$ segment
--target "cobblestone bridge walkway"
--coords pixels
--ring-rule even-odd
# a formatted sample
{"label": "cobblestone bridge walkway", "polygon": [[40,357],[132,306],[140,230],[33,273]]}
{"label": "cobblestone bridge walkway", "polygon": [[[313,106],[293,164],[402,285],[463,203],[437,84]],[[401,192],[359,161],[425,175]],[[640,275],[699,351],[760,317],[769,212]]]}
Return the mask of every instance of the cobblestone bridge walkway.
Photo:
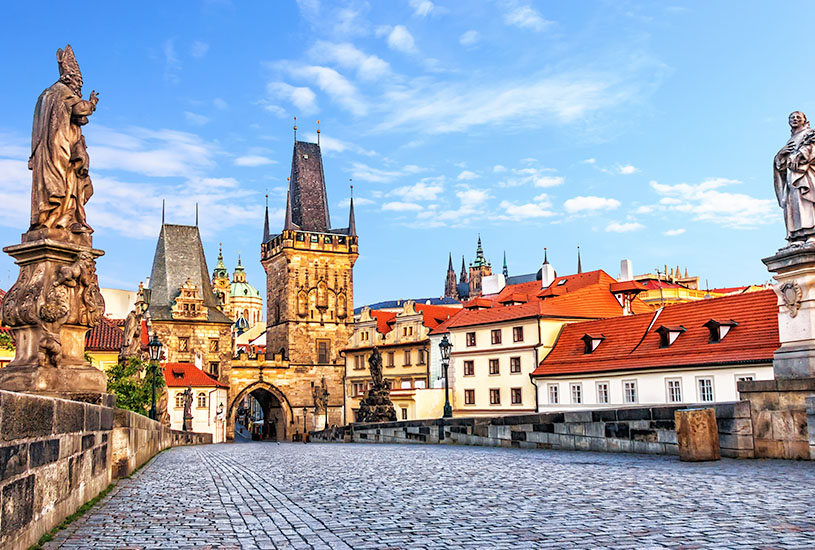
{"label": "cobblestone bridge walkway", "polygon": [[686,549],[815,548],[815,464],[777,461],[725,461],[690,465],[669,457],[431,446],[254,443],[178,448],[163,453],[132,479],[123,481],[100,504],[58,536],[45,548],[318,548],[583,549],[682,548]]}

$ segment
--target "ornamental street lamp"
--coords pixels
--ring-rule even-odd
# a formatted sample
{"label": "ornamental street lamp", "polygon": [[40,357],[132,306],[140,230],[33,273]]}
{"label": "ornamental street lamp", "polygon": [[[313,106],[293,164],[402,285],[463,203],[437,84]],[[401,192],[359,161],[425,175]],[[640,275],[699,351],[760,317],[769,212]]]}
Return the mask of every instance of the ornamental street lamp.
{"label": "ornamental street lamp", "polygon": [[160,358],[162,344],[158,339],[156,333],[154,332],[151,340],[148,345],[152,371],[152,403],[149,415],[152,420],[157,420],[156,401],[156,379],[158,368],[158,362]]}
{"label": "ornamental street lamp", "polygon": [[304,406],[303,409],[304,429],[304,442],[305,440],[305,436],[307,428],[306,425],[306,416],[309,408]]}
{"label": "ornamental street lamp", "polygon": [[441,362],[444,376],[445,392],[445,403],[443,411],[443,417],[448,418],[452,417],[452,408],[449,399],[449,391],[448,372],[450,356],[450,351],[452,346],[445,333],[439,345],[441,354]]}
{"label": "ornamental street lamp", "polygon": [[325,424],[324,429],[328,429],[328,403],[329,393],[327,389],[324,385],[323,390],[323,400],[325,411]]}

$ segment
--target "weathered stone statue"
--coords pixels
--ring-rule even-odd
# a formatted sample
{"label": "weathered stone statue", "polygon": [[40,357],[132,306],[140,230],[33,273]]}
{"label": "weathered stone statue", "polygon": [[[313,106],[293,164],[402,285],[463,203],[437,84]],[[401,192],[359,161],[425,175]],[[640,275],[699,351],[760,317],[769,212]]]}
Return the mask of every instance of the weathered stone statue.
{"label": "weathered stone statue", "polygon": [[93,190],[88,173],[89,160],[81,129],[95,109],[98,99],[94,92],[87,101],[81,95],[82,77],[71,47],[57,51],[60,79],[40,95],[35,109],[29,167],[32,171],[32,194],[31,223],[20,244],[3,248],[21,266],[18,278],[4,299],[0,313],[3,323],[12,329],[17,344],[15,358],[6,368],[0,370],[0,388],[15,391],[46,393],[87,400],[101,399],[106,387],[105,375],[84,360],[84,334],[97,323],[104,311],[104,301],[99,290],[94,260],[104,252],[92,248],[91,229],[86,220],[84,207]]}
{"label": "weathered stone statue", "polygon": [[142,326],[147,304],[145,297],[145,290],[142,283],[139,283],[138,297],[134,306],[134,309],[129,312],[125,320],[123,331],[123,339],[118,358],[118,362],[122,364],[127,361],[129,357],[137,357],[141,359],[146,359],[147,357],[142,345]]}
{"label": "weathered stone statue", "polygon": [[789,124],[791,128],[791,137],[774,158],[774,186],[779,205],[784,211],[787,234],[787,240],[791,242],[815,241],[815,132],[811,129],[805,114],[799,111],[795,111],[789,115]]}
{"label": "weathered stone statue", "polygon": [[386,381],[384,381],[382,371],[382,359],[381,354],[375,346],[372,353],[368,361],[373,383],[372,387],[367,393],[361,402],[358,414],[358,422],[375,422],[396,421],[396,412],[389,396],[390,389]]}
{"label": "weathered stone statue", "polygon": [[193,416],[191,411],[193,399],[193,393],[191,387],[188,387],[183,394],[184,398],[183,427],[182,426],[183,431],[192,431],[192,422]]}

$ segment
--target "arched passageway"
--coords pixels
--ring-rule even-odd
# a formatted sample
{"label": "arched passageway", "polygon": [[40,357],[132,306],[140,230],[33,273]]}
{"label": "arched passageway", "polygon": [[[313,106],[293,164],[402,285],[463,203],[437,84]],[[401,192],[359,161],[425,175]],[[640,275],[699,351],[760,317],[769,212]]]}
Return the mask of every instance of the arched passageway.
{"label": "arched passageway", "polygon": [[269,440],[284,441],[287,436],[287,423],[289,419],[288,407],[282,395],[274,388],[265,384],[247,388],[241,393],[232,405],[232,411],[236,439]]}

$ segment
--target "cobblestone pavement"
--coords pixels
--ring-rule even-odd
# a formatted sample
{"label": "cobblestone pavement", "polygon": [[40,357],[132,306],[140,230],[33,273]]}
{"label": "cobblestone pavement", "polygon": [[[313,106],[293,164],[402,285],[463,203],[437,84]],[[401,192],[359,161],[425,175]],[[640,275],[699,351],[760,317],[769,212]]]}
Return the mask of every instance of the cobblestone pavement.
{"label": "cobblestone pavement", "polygon": [[716,463],[682,463],[672,457],[468,447],[394,445],[249,443],[176,448],[161,454],[133,479],[123,480],[105,500],[53,540],[46,548],[155,548],[476,549],[621,549],[680,548],[684,549],[815,548],[815,464],[805,462],[724,460]]}

